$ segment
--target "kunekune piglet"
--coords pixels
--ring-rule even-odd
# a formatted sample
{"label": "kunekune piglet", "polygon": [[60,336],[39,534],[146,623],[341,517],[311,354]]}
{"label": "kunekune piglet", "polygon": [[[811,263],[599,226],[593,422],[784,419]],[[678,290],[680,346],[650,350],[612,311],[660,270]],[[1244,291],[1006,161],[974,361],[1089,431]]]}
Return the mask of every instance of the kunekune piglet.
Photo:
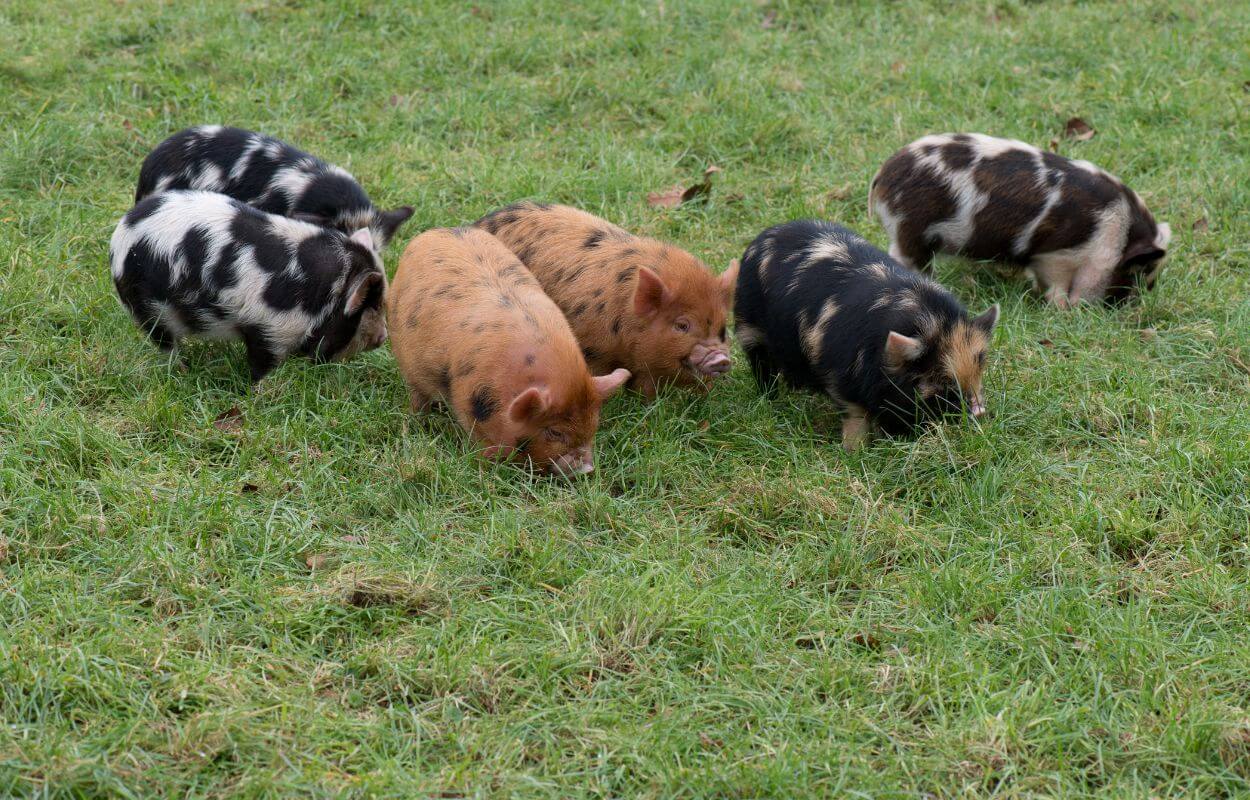
{"label": "kunekune piglet", "polygon": [[973,319],[950,292],[925,277],[902,266],[853,232],[832,223],[811,220],[786,223],[766,230],[749,245],[741,261],[735,303],[735,331],[761,388],[771,389],[778,374],[794,386],[826,394],[844,407],[843,444],[850,451],[860,446],[875,427],[891,435],[911,432],[920,422],[962,409],[974,417],[985,412],[982,380],[987,350],[999,313],[997,305]]}
{"label": "kunekune piglet", "polygon": [[725,319],[732,297],[734,274],[715,276],[695,257],[679,248],[648,238],[637,236],[586,212],[565,206],[524,202],[500,209],[479,220],[475,225],[497,236],[530,270],[553,301],[564,312],[593,372],[601,372],[624,367],[632,373],[631,386],[649,398],[654,397],[658,385],[666,382],[702,387],[731,369]]}
{"label": "kunekune piglet", "polygon": [[527,461],[537,470],[572,475],[593,470],[593,442],[602,402],[631,377],[625,368],[594,378],[564,316],[517,257],[491,234],[472,228],[429,230],[409,242],[401,258],[388,302],[393,350],[408,389],[413,410],[423,410],[436,400],[448,401],[459,423],[481,443],[483,456]]}
{"label": "kunekune piglet", "polygon": [[1119,303],[1142,287],[1153,288],[1171,237],[1170,226],[1157,223],[1139,196],[1117,178],[1087,161],[1069,159],[1018,141],[967,133],[926,136],[904,147],[886,161],[871,182],[869,205],[891,237],[890,254],[906,266],[927,270],[935,252],[954,253],[981,260],[996,260],[1026,268],[1052,303],[1063,309],[1083,300]]}
{"label": "kunekune piglet", "polygon": [[265,211],[337,229],[349,234],[367,227],[378,250],[386,245],[403,222],[413,215],[413,209],[406,206],[387,211],[377,210],[363,188],[350,173],[273,137],[237,128],[209,125],[185,129],[167,138],[144,159],[136,192],[136,202],[161,191],[185,189],[219,192]]}
{"label": "kunekune piglet", "polygon": [[362,351],[378,347],[386,338],[384,296],[387,282],[368,227],[350,234],[262,211],[221,194],[196,191],[170,191],[143,199],[118,223],[110,243],[111,272],[120,300],[157,346],[168,351],[183,337],[244,340],[253,381],[258,381],[293,352],[321,360],[344,360]]}

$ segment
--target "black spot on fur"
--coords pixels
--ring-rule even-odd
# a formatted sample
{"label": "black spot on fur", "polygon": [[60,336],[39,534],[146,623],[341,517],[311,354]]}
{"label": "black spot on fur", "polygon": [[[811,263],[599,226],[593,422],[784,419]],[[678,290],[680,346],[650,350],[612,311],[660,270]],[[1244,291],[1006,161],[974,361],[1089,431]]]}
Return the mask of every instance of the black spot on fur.
{"label": "black spot on fur", "polygon": [[525,356],[524,362],[527,366],[531,366],[535,364],[536,360],[536,356],[534,353],[530,353]]}
{"label": "black spot on fur", "polygon": [[436,380],[443,396],[449,397],[451,395],[452,377],[451,372],[448,366],[444,365],[440,370]]}
{"label": "black spot on fur", "polygon": [[583,302],[574,307],[570,312],[570,316],[575,317],[579,317],[585,313],[588,307],[588,304]]}
{"label": "black spot on fur", "polygon": [[622,317],[618,316],[613,319],[611,326],[611,331],[614,336],[620,335],[622,324]]}
{"label": "black spot on fur", "polygon": [[484,422],[490,418],[499,410],[499,399],[493,390],[488,385],[481,385],[474,390],[470,398],[472,416],[478,422]]}
{"label": "black spot on fur", "polygon": [[606,236],[607,232],[603,230],[596,230],[588,236],[583,245],[584,248],[589,249],[596,247],[601,243]]}
{"label": "black spot on fur", "polygon": [[601,302],[596,305],[595,310],[597,314],[601,314],[605,312],[606,306],[606,302]]}
{"label": "black spot on fur", "polygon": [[630,281],[633,277],[635,272],[634,268],[627,268],[618,272],[617,279],[617,282],[622,284]]}

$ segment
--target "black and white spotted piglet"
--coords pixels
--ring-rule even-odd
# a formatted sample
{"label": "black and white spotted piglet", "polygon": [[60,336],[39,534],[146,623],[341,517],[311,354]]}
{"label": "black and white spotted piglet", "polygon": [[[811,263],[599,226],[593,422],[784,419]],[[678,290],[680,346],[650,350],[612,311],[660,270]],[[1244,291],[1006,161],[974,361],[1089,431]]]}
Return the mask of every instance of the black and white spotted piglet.
{"label": "black and white spotted piglet", "polygon": [[769,389],[778,374],[793,386],[827,394],[844,407],[843,444],[849,451],[858,448],[876,427],[891,435],[907,433],[923,420],[962,410],[976,417],[985,411],[982,383],[986,354],[999,312],[997,305],[973,320],[950,292],[920,274],[907,269],[845,227],[807,219],[774,227],[757,236],[741,260],[735,297],[735,331],[761,388]]}
{"label": "black and white spotted piglet", "polygon": [[1063,309],[1082,300],[1121,302],[1142,286],[1152,288],[1171,237],[1169,225],[1157,223],[1139,196],[1114,176],[1086,161],[1074,160],[1016,141],[975,134],[944,134],[924,137],[904,147],[887,160],[872,181],[869,204],[891,237],[890,254],[905,265],[926,270],[936,252],[956,253],[975,259],[997,260],[1027,268],[1053,304]]}
{"label": "black and white spotted piglet", "polygon": [[388,211],[379,211],[352,174],[275,138],[236,128],[217,126],[199,126],[174,133],[159,145],[144,159],[136,192],[136,202],[161,191],[186,189],[219,192],[270,213],[287,216],[350,233],[368,226],[379,251],[390,240],[400,225],[413,215],[413,208],[405,206]]}
{"label": "black and white spotted piglet", "polygon": [[384,296],[387,282],[368,227],[348,234],[262,211],[221,194],[195,191],[170,191],[141,200],[117,225],[110,243],[111,272],[119,297],[136,321],[158,346],[168,351],[183,337],[244,340],[253,381],[258,381],[293,352],[321,360],[344,360],[362,351],[376,348],[386,340]]}

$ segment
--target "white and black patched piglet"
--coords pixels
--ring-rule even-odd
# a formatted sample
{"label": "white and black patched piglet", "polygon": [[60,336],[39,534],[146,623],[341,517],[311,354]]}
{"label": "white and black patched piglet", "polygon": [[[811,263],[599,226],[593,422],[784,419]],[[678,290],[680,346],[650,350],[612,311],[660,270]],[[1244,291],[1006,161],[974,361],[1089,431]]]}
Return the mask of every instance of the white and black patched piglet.
{"label": "white and black patched piglet", "polygon": [[136,202],[163,191],[186,189],[219,192],[265,211],[352,233],[366,227],[371,229],[373,241],[379,250],[390,240],[401,224],[414,214],[412,208],[406,206],[387,211],[378,211],[362,187],[349,172],[272,137],[236,128],[211,125],[185,129],[166,138],[144,159],[136,192]]}
{"label": "white and black patched piglet", "polygon": [[386,341],[385,306],[386,277],[367,227],[350,234],[261,211],[221,194],[195,191],[170,191],[141,200],[117,225],[110,243],[111,274],[121,300],[141,328],[165,351],[185,337],[244,340],[253,381],[258,381],[293,352],[323,361],[344,360]]}
{"label": "white and black patched piglet", "polygon": [[923,137],[901,149],[887,160],[872,180],[868,208],[878,216],[891,238],[890,254],[909,267],[927,270],[935,252],[955,253],[974,259],[1001,261],[1026,268],[1052,303],[1063,309],[1083,300],[1121,303],[1143,286],[1153,288],[1170,240],[1170,226],[1157,223],[1138,195],[1115,177],[1087,161],[1073,160],[1020,142],[975,134],[946,134]]}
{"label": "white and black patched piglet", "polygon": [[985,412],[982,380],[987,352],[999,312],[997,305],[973,319],[951,293],[927,278],[904,267],[854,233],[836,224],[804,219],[774,227],[759,235],[745,251],[739,270],[735,301],[735,331],[761,388],[770,390],[778,374],[793,386],[826,394],[844,407],[843,444],[849,450],[858,449],[875,427],[891,435],[909,433],[922,421],[962,410],[975,417]]}

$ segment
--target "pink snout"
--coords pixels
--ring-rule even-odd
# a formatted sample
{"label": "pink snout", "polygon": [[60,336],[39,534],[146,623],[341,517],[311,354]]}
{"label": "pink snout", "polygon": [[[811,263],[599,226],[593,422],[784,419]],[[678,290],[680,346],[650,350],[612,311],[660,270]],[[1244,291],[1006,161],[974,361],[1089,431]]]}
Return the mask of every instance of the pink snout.
{"label": "pink snout", "polygon": [[693,371],[710,378],[715,378],[725,375],[730,371],[732,363],[727,351],[719,347],[709,347],[701,344],[696,345],[687,361],[687,366]]}

